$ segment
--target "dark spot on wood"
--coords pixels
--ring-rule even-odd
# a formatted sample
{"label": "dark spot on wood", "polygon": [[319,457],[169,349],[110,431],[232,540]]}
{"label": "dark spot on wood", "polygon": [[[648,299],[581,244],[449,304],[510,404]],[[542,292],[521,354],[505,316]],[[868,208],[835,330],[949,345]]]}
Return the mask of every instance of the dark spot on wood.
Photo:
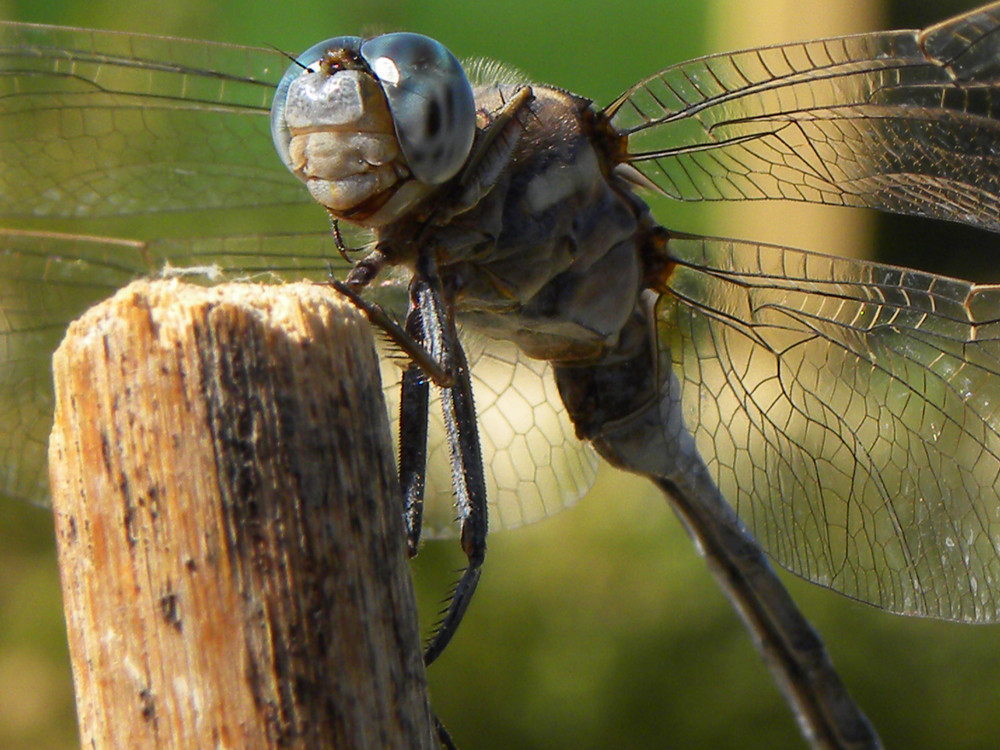
{"label": "dark spot on wood", "polygon": [[160,501],[159,503],[160,494],[159,489],[155,486],[150,486],[147,491],[146,495],[140,502],[140,506],[145,506],[152,520],[159,518],[160,512]]}
{"label": "dark spot on wood", "polygon": [[101,454],[102,460],[106,473],[110,475],[113,473],[112,470],[110,454],[111,454],[110,442],[106,433],[102,431],[100,436],[101,442]]}
{"label": "dark spot on wood", "polygon": [[137,544],[137,539],[134,527],[135,519],[135,507],[131,505],[127,505],[125,509],[123,523],[129,546],[133,547]]}
{"label": "dark spot on wood", "polygon": [[150,690],[144,688],[139,694],[141,709],[141,714],[144,720],[148,722],[156,722],[156,717],[155,700]]}
{"label": "dark spot on wood", "polygon": [[161,614],[165,621],[179,632],[182,630],[182,619],[179,610],[179,598],[177,594],[171,591],[169,591],[160,597],[159,603]]}

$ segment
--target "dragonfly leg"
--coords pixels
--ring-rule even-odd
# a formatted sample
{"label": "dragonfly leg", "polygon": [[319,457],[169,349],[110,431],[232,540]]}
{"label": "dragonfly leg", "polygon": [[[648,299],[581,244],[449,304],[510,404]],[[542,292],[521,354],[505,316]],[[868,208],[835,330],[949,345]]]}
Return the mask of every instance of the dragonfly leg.
{"label": "dragonfly leg", "polygon": [[449,308],[442,304],[443,295],[433,267],[417,274],[411,287],[412,300],[422,313],[421,322],[424,341],[433,357],[455,378],[453,384],[440,389],[443,415],[452,467],[453,487],[461,530],[461,542],[468,564],[453,592],[440,622],[425,651],[424,662],[429,665],[440,655],[455,633],[475,592],[485,556],[488,519],[484,473],[469,368]]}
{"label": "dragonfly leg", "polygon": [[454,375],[447,367],[447,363],[442,364],[424,345],[423,339],[417,339],[402,326],[379,305],[364,299],[349,283],[330,278],[328,284],[345,297],[368,318],[370,322],[389,338],[412,362],[418,366],[425,376],[439,386],[449,386],[454,380]]}
{"label": "dragonfly leg", "polygon": [[428,379],[440,388],[443,414],[452,466],[453,486],[461,529],[461,541],[468,563],[451,596],[424,654],[425,664],[430,664],[441,654],[456,632],[476,589],[485,555],[488,518],[484,473],[469,368],[452,316],[431,260],[419,265],[410,287],[410,307],[405,325],[400,327],[381,307],[361,298],[351,286],[331,279],[331,285],[344,295],[411,357],[411,363],[404,374],[401,395],[400,430],[400,475],[410,556],[416,554],[420,536],[426,463]]}
{"label": "dragonfly leg", "polygon": [[[376,249],[356,262],[345,278],[343,284],[356,292],[369,285],[374,278],[388,265],[388,260],[383,252]],[[335,242],[339,243],[335,234]],[[336,281],[331,277],[330,282]]]}
{"label": "dragonfly leg", "polygon": [[[403,496],[404,518],[407,533],[408,551],[411,558],[417,554],[421,532],[426,474],[429,382],[417,363],[411,362],[404,372],[400,386],[399,447],[399,478]],[[410,306],[404,330],[418,341],[423,339],[420,308]]]}
{"label": "dragonfly leg", "polygon": [[350,253],[357,252],[357,248],[351,248],[347,247],[340,229],[339,220],[331,217],[331,231],[333,235],[336,248],[343,259],[348,262],[353,262],[350,257]]}
{"label": "dragonfly leg", "polygon": [[485,484],[470,381],[464,355],[459,348],[460,367],[455,387],[442,389],[442,403],[451,456],[456,502],[462,527],[461,542],[469,563],[457,584],[442,618],[424,654],[425,664],[430,664],[441,654],[458,628],[477,586],[486,549],[487,515]]}
{"label": "dragonfly leg", "polygon": [[405,324],[403,328],[379,306],[362,298],[352,286],[331,277],[329,283],[364,313],[369,320],[410,356],[410,363],[404,372],[400,387],[400,404],[399,479],[401,487],[409,557],[417,555],[422,526],[423,504],[426,474],[429,385],[427,372],[437,373],[445,383],[453,379],[445,372],[424,345],[423,315],[413,289]]}
{"label": "dragonfly leg", "polygon": [[457,750],[457,746],[454,742],[446,728],[440,720],[435,714],[433,717],[435,728],[442,747],[445,750]]}

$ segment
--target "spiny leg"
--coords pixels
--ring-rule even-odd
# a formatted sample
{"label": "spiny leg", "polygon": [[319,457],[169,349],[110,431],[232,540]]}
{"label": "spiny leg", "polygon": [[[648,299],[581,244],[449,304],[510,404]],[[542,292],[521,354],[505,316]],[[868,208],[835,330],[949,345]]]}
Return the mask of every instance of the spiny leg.
{"label": "spiny leg", "polygon": [[410,363],[404,371],[400,386],[399,437],[398,472],[402,495],[409,557],[417,555],[422,526],[423,506],[426,477],[429,382],[437,374],[446,382],[454,381],[424,345],[423,313],[411,287],[411,297],[405,323],[402,327],[380,306],[361,297],[355,289],[364,285],[353,285],[331,278],[329,284],[344,296],[409,357]]}
{"label": "spiny leg", "polygon": [[468,560],[467,566],[458,582],[436,631],[425,651],[425,664],[431,664],[442,652],[456,631],[472,598],[480,577],[481,567],[485,557],[488,520],[484,474],[470,377],[464,351],[457,345],[454,351],[456,378],[454,386],[441,389],[441,400],[452,465],[453,485],[461,528],[461,543]]}
{"label": "spiny leg", "polygon": [[444,750],[457,750],[457,747],[446,728],[437,716],[432,713],[436,732]]}
{"label": "spiny leg", "polygon": [[450,308],[445,306],[443,293],[432,262],[420,263],[411,286],[411,304],[420,310],[423,341],[432,359],[453,376],[453,383],[439,387],[446,435],[452,467],[453,487],[461,530],[461,541],[468,563],[451,596],[442,618],[425,651],[424,662],[429,665],[441,654],[457,630],[476,589],[485,555],[488,518],[484,473],[470,376],[467,359],[459,341]]}
{"label": "spiny leg", "polygon": [[[450,308],[445,305],[443,292],[432,261],[419,263],[410,290],[410,306],[405,327],[401,327],[380,307],[360,297],[355,289],[365,284],[347,284],[333,280],[331,284],[349,299],[410,356],[412,363],[404,374],[401,397],[400,430],[400,473],[410,553],[415,554],[419,540],[422,515],[422,499],[426,466],[427,379],[439,387],[452,467],[453,486],[461,529],[461,541],[468,563],[453,592],[424,654],[425,664],[430,664],[441,654],[456,632],[476,589],[485,555],[488,520],[484,474],[468,363],[458,338]],[[403,440],[413,440],[410,446]]]}
{"label": "spiny leg", "polygon": [[[417,554],[422,526],[423,506],[426,477],[429,398],[429,380],[419,366],[412,359],[403,374],[400,387],[399,446],[399,479],[403,497],[403,505],[409,554],[412,558]],[[418,342],[424,339],[421,310],[412,301],[406,318],[405,331]]]}

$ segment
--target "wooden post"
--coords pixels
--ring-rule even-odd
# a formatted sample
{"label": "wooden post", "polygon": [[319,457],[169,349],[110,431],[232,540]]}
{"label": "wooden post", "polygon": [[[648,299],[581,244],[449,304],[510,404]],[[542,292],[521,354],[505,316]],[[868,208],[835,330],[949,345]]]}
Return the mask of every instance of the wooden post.
{"label": "wooden post", "polygon": [[435,747],[387,424],[368,324],[317,285],[196,287],[171,281],[133,284],[74,323],[54,359],[57,411],[49,453],[60,563],[82,742],[85,748],[337,748],[342,750]]}

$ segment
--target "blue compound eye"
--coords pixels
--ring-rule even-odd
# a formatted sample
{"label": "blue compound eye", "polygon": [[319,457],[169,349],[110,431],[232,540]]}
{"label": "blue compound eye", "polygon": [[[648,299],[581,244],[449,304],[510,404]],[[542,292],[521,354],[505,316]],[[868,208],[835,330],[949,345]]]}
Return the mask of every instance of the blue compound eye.
{"label": "blue compound eye", "polygon": [[363,43],[360,48],[361,57],[379,80],[386,96],[401,150],[413,175],[425,184],[440,184],[451,178],[459,171],[469,154],[475,133],[475,104],[471,86],[461,65],[451,52],[440,43],[428,37],[412,33],[393,33],[377,37]]}

